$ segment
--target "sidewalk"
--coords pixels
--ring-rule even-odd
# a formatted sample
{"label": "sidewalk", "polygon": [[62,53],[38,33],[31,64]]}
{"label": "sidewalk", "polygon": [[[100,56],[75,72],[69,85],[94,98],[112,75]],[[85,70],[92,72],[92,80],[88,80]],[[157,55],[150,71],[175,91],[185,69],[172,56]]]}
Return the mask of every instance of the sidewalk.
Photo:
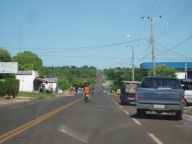
{"label": "sidewalk", "polygon": [[188,120],[192,121],[192,106],[187,106],[189,107],[184,107],[183,112],[183,118]]}
{"label": "sidewalk", "polygon": [[31,100],[28,98],[16,98],[14,99],[0,99],[0,106],[3,105],[14,103],[19,102],[23,102]]}

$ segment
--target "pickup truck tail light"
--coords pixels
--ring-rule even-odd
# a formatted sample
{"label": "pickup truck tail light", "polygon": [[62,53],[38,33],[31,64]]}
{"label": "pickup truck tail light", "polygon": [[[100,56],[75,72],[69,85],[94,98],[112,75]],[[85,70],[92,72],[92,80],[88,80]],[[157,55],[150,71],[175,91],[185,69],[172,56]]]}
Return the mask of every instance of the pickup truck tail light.
{"label": "pickup truck tail light", "polygon": [[185,100],[184,95],[183,93],[182,95],[182,99],[180,100],[184,101]]}
{"label": "pickup truck tail light", "polygon": [[135,100],[138,100],[138,92],[136,92],[135,95]]}

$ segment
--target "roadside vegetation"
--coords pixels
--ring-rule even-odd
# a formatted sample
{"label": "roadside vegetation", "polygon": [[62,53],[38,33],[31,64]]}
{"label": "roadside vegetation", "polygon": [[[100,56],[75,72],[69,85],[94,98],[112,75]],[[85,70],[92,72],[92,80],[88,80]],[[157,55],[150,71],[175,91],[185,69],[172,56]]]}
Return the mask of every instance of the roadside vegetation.
{"label": "roadside vegetation", "polygon": [[[122,81],[132,81],[132,69],[130,68],[120,69],[122,68],[118,67],[116,68],[104,69],[103,74],[103,80],[105,84],[104,86],[103,84],[103,89],[107,91],[115,91],[123,85]],[[169,68],[164,65],[160,65],[156,67],[156,74],[160,76],[176,77],[176,70],[173,68]],[[152,76],[153,74],[153,69],[151,68],[148,70],[144,70],[137,68],[135,68],[135,81],[142,81],[143,77],[148,76]],[[106,84],[106,81],[108,81],[108,84]]]}
{"label": "roadside vegetation", "polygon": [[[38,71],[40,79],[41,78],[59,78],[58,85],[57,89],[64,90],[73,90],[82,89],[85,85],[87,82],[93,92],[95,89],[95,82],[96,78],[97,68],[92,66],[91,67],[87,66],[86,65],[82,67],[70,66],[58,66],[56,67],[52,66],[48,67],[44,66],[42,60],[35,54],[29,51],[20,52],[15,56],[11,57],[11,56],[7,50],[3,48],[0,48],[0,62],[18,62],[18,69],[19,71],[24,70],[34,70]],[[0,84],[0,97],[11,97],[12,94],[13,98],[17,97],[15,96],[23,96],[36,97],[36,96],[40,98],[48,97],[52,96],[52,95],[45,93],[27,93],[19,92],[19,87],[17,84],[13,84],[13,82],[11,82],[15,80],[15,74],[0,74],[0,81],[2,81]],[[10,83],[12,83],[10,86],[10,84],[5,87],[5,82],[4,82],[6,78],[9,78]]]}
{"label": "roadside vegetation", "polygon": [[36,98],[41,99],[45,98],[54,97],[57,95],[55,94],[51,94],[41,93],[27,92],[19,92],[18,95],[19,98],[25,97],[32,98]]}
{"label": "roadside vegetation", "polygon": [[[88,83],[90,87],[92,92],[95,90],[95,83],[97,71],[97,68],[92,66],[91,67],[87,66],[86,65],[82,67],[70,66],[58,66],[56,67],[52,66],[46,67],[48,66],[43,66],[43,63],[41,59],[35,54],[29,51],[25,51],[21,53],[19,53],[15,56],[12,57],[6,49],[0,48],[0,62],[18,62],[18,70],[31,70],[31,69],[35,70],[39,73],[41,78],[59,78],[58,85],[57,89],[64,90],[74,90],[81,89],[86,85],[84,84]],[[130,68],[122,68],[118,67],[116,68],[104,69],[103,72],[103,80],[104,82],[108,81],[109,83],[108,84],[103,86],[103,90],[110,91],[118,89],[122,85],[122,81],[131,81],[132,79],[132,69]],[[13,92],[9,87],[9,91],[5,92],[4,93],[5,89],[3,89],[4,84],[0,89],[0,96],[9,95],[10,95],[14,92],[14,97],[19,95],[20,96],[36,96],[40,98],[48,97],[52,96],[52,95],[44,93],[27,93],[19,92],[19,87],[15,85],[14,87],[14,91]],[[175,77],[176,70],[172,68],[167,68],[165,65],[161,65],[156,68],[156,71],[157,75],[164,75],[172,77]],[[138,68],[135,68],[135,81],[142,81],[143,76],[149,76],[153,74],[153,71],[151,67],[149,70],[142,70]],[[11,79],[15,79],[15,74],[0,74],[0,80],[3,80],[2,81],[7,78]]]}

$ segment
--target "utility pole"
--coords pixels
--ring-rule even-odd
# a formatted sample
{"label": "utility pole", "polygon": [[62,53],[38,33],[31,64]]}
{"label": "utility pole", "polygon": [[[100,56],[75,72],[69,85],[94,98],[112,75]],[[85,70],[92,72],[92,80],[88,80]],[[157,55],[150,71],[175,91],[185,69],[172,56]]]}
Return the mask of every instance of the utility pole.
{"label": "utility pole", "polygon": [[20,52],[22,52],[21,47],[21,29],[22,31],[21,26],[21,15],[20,18],[20,30],[19,28],[20,34]]}
{"label": "utility pole", "polygon": [[[131,45],[132,51],[132,80],[133,82],[135,77],[134,74],[134,46]],[[138,46],[139,48],[139,45]],[[127,45],[127,47],[128,47],[128,46]]]}
{"label": "utility pole", "polygon": [[141,18],[144,20],[148,20],[150,22],[151,26],[151,36],[152,50],[152,55],[153,69],[153,76],[156,76],[156,70],[155,59],[155,55],[154,40],[154,30],[153,25],[156,20],[160,20],[161,19],[161,15],[159,18],[152,18],[148,17],[147,19],[144,19],[144,17]]}

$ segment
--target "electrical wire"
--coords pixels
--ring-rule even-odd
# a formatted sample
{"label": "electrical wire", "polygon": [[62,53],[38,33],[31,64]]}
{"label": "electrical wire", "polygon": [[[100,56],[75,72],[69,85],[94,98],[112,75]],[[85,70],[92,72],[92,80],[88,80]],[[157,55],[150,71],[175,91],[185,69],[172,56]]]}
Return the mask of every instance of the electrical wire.
{"label": "electrical wire", "polygon": [[[155,56],[158,56],[162,55],[168,52],[182,44],[191,38],[192,38],[192,36],[189,37],[178,44],[170,49],[169,49],[166,51],[160,54],[159,54]],[[181,56],[192,59],[191,57],[186,57],[188,56],[181,55]],[[158,44],[157,41],[156,43]],[[164,46],[164,48],[165,48],[165,47]],[[167,48],[166,47],[166,49],[167,49]]]}
{"label": "electrical wire", "polygon": [[[189,5],[189,3],[186,3],[178,13],[168,22],[169,26],[169,31],[171,30],[181,22],[181,20],[183,20],[192,10],[189,9],[191,9],[192,1]],[[156,37],[156,39],[158,39],[162,37],[167,33],[168,33],[167,28],[167,24],[165,25],[159,30],[155,33]]]}

